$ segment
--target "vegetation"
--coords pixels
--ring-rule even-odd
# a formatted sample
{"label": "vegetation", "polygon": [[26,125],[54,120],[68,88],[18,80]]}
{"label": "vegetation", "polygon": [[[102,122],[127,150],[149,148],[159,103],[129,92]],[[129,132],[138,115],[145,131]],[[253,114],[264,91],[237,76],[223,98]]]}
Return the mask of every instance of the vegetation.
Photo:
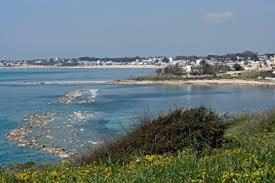
{"label": "vegetation", "polygon": [[233,65],[233,67],[236,71],[240,71],[244,70],[243,66],[242,68],[240,64],[237,63]]}
{"label": "vegetation", "polygon": [[173,65],[166,66],[163,70],[163,73],[167,75],[168,74],[176,75],[180,75],[184,73],[184,72],[182,68],[179,64],[177,64],[173,66]]}
{"label": "vegetation", "polygon": [[266,77],[274,77],[272,73],[272,71],[265,71],[261,70],[263,71],[257,70],[252,70],[250,71],[245,71],[239,74],[240,75],[236,78],[241,79],[253,79],[251,80],[264,79]]}
{"label": "vegetation", "polygon": [[151,76],[141,76],[130,78],[131,79],[137,81],[161,81],[174,80],[178,80],[185,79],[180,76],[170,75],[153,75]]}
{"label": "vegetation", "polygon": [[[210,64],[205,61],[203,61],[197,66],[192,66],[192,72],[190,73],[189,74],[194,75],[214,75],[222,73],[224,73],[231,70],[231,69],[228,65],[222,64],[217,63],[213,65]],[[159,75],[164,75],[181,76],[185,76],[189,73],[186,72],[180,64],[177,64],[173,65],[169,65],[165,67],[162,70],[161,68],[156,70],[156,73]]]}
{"label": "vegetation", "polygon": [[176,65],[169,65],[163,68],[156,69],[156,73],[159,75],[168,75],[179,76],[183,74],[186,74],[183,69],[179,64],[174,64]]}
{"label": "vegetation", "polygon": [[[16,171],[6,170],[0,171],[0,182],[273,182],[275,178],[275,110],[260,114],[244,114],[229,119],[218,117],[213,111],[203,108],[186,110],[177,110],[166,115],[153,120],[154,122],[159,121],[158,125],[165,124],[163,128],[167,130],[166,122],[181,121],[183,116],[189,118],[183,122],[170,124],[188,124],[193,130],[202,129],[207,128],[202,126],[206,124],[210,121],[216,121],[210,124],[210,130],[222,121],[225,128],[222,146],[216,146],[206,145],[198,154],[193,145],[180,148],[178,152],[168,153],[141,154],[131,155],[130,159],[122,163],[109,158],[100,162],[96,161],[90,163],[84,166],[74,166],[66,162],[60,163],[56,165],[40,167],[34,164],[33,166],[29,165],[22,168],[16,168]],[[205,136],[207,145],[210,139],[212,143],[213,136]],[[196,125],[190,124],[192,121],[196,121]],[[177,143],[182,140],[172,140]],[[172,132],[175,128],[171,125]],[[198,137],[191,132],[193,137]],[[179,129],[185,129],[181,125]],[[220,139],[220,135],[216,138],[215,134],[216,139]],[[220,130],[219,124],[217,129]],[[151,130],[153,127],[149,125]],[[169,147],[173,147],[172,143]],[[186,122],[190,120],[190,123]]]}
{"label": "vegetation", "polygon": [[197,74],[202,75],[214,75],[222,73],[224,73],[231,70],[231,68],[227,65],[223,64],[219,64],[217,63],[213,65],[210,64],[205,61],[202,61],[200,64],[200,65],[197,70]]}
{"label": "vegetation", "polygon": [[[187,76],[179,75],[165,74],[161,74],[149,76],[141,76],[133,78],[131,78],[132,80],[141,81],[156,81],[183,80],[181,81],[190,80],[201,80],[206,79],[204,80],[219,79],[233,79],[252,80],[262,80],[266,78],[267,77],[274,77],[275,75],[274,75],[272,70],[246,70],[248,71],[244,71],[237,74],[228,74],[226,73],[218,75],[214,74],[212,75],[206,74],[208,75],[199,75]],[[212,72],[210,68],[210,70],[207,70],[211,67],[207,66],[208,69],[205,69],[205,71],[197,71],[197,73],[202,72],[208,72],[208,73]],[[219,65],[220,68],[223,65]],[[196,74],[196,73],[192,73],[195,74]]]}
{"label": "vegetation", "polygon": [[[244,51],[246,52],[230,54],[220,55],[208,55],[207,57],[191,56],[177,56],[176,55],[175,60],[189,60],[194,61],[200,58],[212,59],[220,61],[224,61],[231,60],[235,61],[248,60],[252,60],[256,61],[259,60],[258,54],[254,52],[250,51]],[[273,54],[265,54],[269,57],[275,55]]]}
{"label": "vegetation", "polygon": [[115,161],[123,162],[133,155],[141,155],[168,154],[176,153],[183,150],[185,148],[191,148],[197,152],[201,152],[204,147],[216,148],[221,146],[223,141],[223,136],[225,128],[223,121],[216,113],[211,110],[204,107],[197,108],[188,110],[178,109],[163,116],[161,116],[155,119],[146,118],[133,130],[126,135],[119,139],[93,151],[78,158],[74,161],[82,165],[91,163],[98,160],[103,161],[109,158]]}
{"label": "vegetation", "polygon": [[199,74],[201,75],[205,75],[209,74],[207,75],[212,75],[216,74],[213,66],[209,64],[205,61],[202,61],[200,64],[199,70]]}
{"label": "vegetation", "polygon": [[244,51],[246,52],[232,54],[228,54],[220,56],[218,55],[209,55],[205,58],[209,59],[222,60],[222,61],[231,60],[235,61],[248,60],[252,60],[256,61],[259,60],[258,54],[254,52],[250,51]]}

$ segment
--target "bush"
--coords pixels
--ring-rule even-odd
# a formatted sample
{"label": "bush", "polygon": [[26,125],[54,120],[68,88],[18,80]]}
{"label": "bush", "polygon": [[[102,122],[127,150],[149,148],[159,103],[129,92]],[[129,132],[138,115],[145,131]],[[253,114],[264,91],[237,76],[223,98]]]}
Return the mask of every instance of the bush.
{"label": "bush", "polygon": [[233,65],[233,68],[237,71],[241,71],[245,69],[239,64],[237,63]]}
{"label": "bush", "polygon": [[135,129],[116,141],[110,142],[99,148],[91,152],[89,152],[75,159],[79,164],[86,164],[95,161],[107,159],[109,158],[114,161],[123,161],[133,154],[153,154],[176,153],[188,147],[193,148],[196,152],[201,152],[204,147],[216,148],[222,145],[225,128],[223,121],[216,113],[209,109],[204,107],[197,108],[187,110],[178,109],[165,115],[152,120],[147,119]]}
{"label": "bush", "polygon": [[214,66],[211,65],[204,61],[202,62],[201,63],[201,69],[200,73],[203,75],[212,75],[216,74]]}
{"label": "bush", "polygon": [[184,72],[182,68],[179,64],[174,64],[176,65],[170,65],[166,66],[163,70],[163,73],[167,75],[169,74],[174,75],[182,75]]}
{"label": "bush", "polygon": [[215,71],[215,73],[225,73],[229,71],[231,71],[231,70],[230,66],[229,66],[225,64],[214,63],[216,64],[213,66]]}

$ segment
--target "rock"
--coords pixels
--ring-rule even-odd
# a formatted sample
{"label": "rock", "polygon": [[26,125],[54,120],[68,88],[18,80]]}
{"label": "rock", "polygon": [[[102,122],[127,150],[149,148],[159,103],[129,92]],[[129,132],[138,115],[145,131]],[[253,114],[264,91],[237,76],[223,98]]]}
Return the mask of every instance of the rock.
{"label": "rock", "polygon": [[98,90],[96,89],[82,89],[78,90],[75,90],[71,91],[62,97],[59,98],[58,101],[61,104],[78,104],[87,103],[91,103],[95,102],[96,97]]}
{"label": "rock", "polygon": [[[72,134],[76,135],[78,129],[74,129],[74,124],[79,124],[80,122],[87,121],[94,117],[94,113],[85,111],[75,111],[77,112],[72,112],[60,113],[56,112],[44,113],[36,113],[25,117],[24,120],[27,124],[25,126],[15,129],[6,134],[6,138],[17,143],[21,147],[31,147],[36,148],[54,155],[61,157],[68,157],[73,154],[65,149],[61,149],[58,147],[50,147],[45,144],[40,144],[41,140],[40,141],[41,137],[43,140],[48,139],[54,139],[55,134],[53,134],[56,130],[51,131],[50,129],[47,129],[48,124],[53,122],[57,119],[58,120],[65,120],[70,121],[68,126],[64,124],[61,128],[68,127]],[[64,139],[64,142],[70,141],[72,144],[75,140],[72,138],[69,140]],[[83,131],[82,127],[79,131]],[[58,125],[53,128],[59,127]],[[40,132],[41,129],[41,134],[36,132]],[[58,134],[58,129],[57,132]]]}

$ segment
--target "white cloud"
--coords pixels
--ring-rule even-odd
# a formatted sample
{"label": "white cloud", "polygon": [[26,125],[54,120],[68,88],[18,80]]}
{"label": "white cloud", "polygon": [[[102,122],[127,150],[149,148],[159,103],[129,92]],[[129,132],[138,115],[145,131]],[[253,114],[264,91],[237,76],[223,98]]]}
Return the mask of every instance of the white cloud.
{"label": "white cloud", "polygon": [[206,14],[205,13],[205,18],[208,22],[209,21],[217,23],[222,23],[229,19],[233,17],[235,15],[230,11],[225,11],[223,12],[210,12]]}

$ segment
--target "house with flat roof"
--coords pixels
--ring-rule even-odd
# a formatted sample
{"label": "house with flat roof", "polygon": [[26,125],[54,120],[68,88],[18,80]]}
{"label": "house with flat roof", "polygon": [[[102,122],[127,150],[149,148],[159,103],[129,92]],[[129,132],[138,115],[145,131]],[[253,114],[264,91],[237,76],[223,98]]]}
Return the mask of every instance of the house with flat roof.
{"label": "house with flat roof", "polygon": [[271,67],[275,67],[275,55],[272,56],[274,57],[270,57],[270,65]]}

